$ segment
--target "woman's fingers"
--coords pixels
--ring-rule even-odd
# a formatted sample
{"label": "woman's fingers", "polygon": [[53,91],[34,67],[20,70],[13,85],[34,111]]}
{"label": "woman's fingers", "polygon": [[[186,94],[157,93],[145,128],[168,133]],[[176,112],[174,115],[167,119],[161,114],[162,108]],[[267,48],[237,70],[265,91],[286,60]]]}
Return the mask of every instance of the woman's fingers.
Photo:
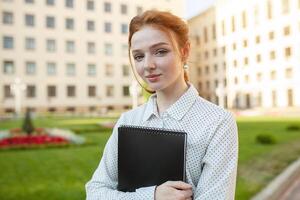
{"label": "woman's fingers", "polygon": [[191,185],[181,181],[167,181],[166,184],[167,185],[177,189],[185,190],[192,189],[192,186]]}

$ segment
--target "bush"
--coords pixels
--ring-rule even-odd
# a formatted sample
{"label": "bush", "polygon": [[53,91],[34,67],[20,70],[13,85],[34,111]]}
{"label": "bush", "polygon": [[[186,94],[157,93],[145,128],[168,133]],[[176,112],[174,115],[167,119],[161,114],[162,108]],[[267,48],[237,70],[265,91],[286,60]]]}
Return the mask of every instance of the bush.
{"label": "bush", "polygon": [[276,142],[275,138],[273,138],[275,137],[269,134],[260,134],[256,136],[256,142],[260,144],[275,144]]}
{"label": "bush", "polygon": [[287,128],[287,131],[299,131],[300,130],[300,126],[298,125],[291,125],[287,126],[286,130]]}

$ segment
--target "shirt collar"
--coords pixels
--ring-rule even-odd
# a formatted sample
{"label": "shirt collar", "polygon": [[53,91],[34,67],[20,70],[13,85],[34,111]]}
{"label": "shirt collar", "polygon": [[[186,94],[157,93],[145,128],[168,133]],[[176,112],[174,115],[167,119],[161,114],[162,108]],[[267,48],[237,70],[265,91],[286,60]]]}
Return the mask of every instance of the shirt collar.
{"label": "shirt collar", "polygon": [[[194,103],[196,99],[197,99],[199,95],[198,92],[195,87],[191,84],[189,84],[189,87],[187,91],[174,103],[164,112],[164,114],[166,113],[171,117],[177,120],[181,120],[189,110]],[[156,94],[152,94],[149,98],[143,117],[143,122],[147,121],[153,114],[154,116],[159,117],[157,109],[156,98]]]}

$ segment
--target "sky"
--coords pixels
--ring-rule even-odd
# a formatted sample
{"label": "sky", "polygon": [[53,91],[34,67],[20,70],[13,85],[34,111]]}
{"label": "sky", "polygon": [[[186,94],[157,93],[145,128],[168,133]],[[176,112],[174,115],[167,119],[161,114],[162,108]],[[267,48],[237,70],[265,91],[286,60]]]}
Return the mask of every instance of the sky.
{"label": "sky", "polygon": [[200,14],[198,13],[205,10],[209,7],[216,1],[214,0],[186,0],[186,9],[187,9],[185,18],[188,19],[198,14]]}

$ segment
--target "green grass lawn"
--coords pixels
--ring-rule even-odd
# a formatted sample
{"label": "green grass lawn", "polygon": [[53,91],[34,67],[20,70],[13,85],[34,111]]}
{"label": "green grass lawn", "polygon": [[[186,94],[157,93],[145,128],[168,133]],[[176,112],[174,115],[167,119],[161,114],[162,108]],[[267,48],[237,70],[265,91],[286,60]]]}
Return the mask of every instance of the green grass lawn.
{"label": "green grass lawn", "polygon": [[[0,151],[0,199],[4,200],[15,199],[29,200],[42,199],[46,200],[65,199],[85,199],[85,193],[84,185],[90,178],[93,172],[97,166],[101,157],[104,146],[108,138],[111,133],[110,129],[100,127],[98,122],[102,122],[115,119],[105,119],[93,118],[89,119],[71,118],[39,118],[34,120],[35,126],[58,127],[69,128],[86,137],[88,144],[81,146],[76,146],[42,149],[14,150],[4,150]],[[291,125],[296,125],[300,126],[300,118],[238,118],[239,136],[239,159],[238,176],[236,196],[236,200],[244,200],[248,199],[260,190],[278,174],[290,163],[300,156],[300,131],[287,131],[287,127]],[[262,145],[255,142],[256,135],[262,133],[272,135],[278,142],[273,145]],[[0,122],[0,130],[8,129],[17,126],[21,126],[22,121],[7,121],[5,122]]]}

